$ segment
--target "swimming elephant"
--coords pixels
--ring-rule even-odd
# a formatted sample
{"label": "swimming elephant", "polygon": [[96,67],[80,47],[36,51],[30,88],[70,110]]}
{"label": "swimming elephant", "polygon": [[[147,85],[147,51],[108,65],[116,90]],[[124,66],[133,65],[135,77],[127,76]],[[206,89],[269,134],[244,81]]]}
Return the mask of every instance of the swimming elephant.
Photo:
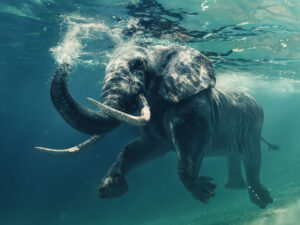
{"label": "swimming elephant", "polygon": [[[54,106],[67,123],[77,130],[93,136],[86,141],[69,149],[53,149],[40,147],[36,148],[47,153],[58,155],[72,155],[86,150],[93,146],[105,135],[117,127],[123,122],[130,125],[140,127],[140,136],[125,147],[120,153],[117,159],[103,179],[98,189],[100,198],[112,198],[122,196],[128,189],[125,177],[128,172],[140,165],[163,156],[168,152],[173,151],[177,153],[178,167],[178,175],[187,190],[197,199],[207,203],[214,194],[216,186],[212,178],[204,176],[198,177],[199,170],[204,156],[227,156],[229,177],[226,188],[242,188],[247,187],[251,201],[263,209],[273,201],[267,189],[260,182],[261,150],[260,142],[263,123],[263,110],[254,98],[243,92],[224,88],[216,87],[216,80],[212,64],[204,55],[192,48],[174,45],[168,46],[155,46],[145,47],[133,46],[120,48],[113,54],[107,67],[101,94],[101,103],[88,97],[89,101],[98,107],[99,111],[88,109],[75,101],[68,90],[67,79],[72,67],[67,64],[61,64],[54,75],[51,85],[51,98]],[[247,182],[246,186],[241,173],[241,161],[245,167]]]}

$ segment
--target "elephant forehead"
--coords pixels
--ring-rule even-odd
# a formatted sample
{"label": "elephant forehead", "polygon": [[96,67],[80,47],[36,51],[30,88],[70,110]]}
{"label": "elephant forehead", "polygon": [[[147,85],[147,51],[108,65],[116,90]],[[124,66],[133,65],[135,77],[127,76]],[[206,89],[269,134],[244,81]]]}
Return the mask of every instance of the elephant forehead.
{"label": "elephant forehead", "polygon": [[110,56],[110,61],[106,69],[108,71],[115,69],[121,66],[123,67],[127,67],[128,66],[128,62],[134,59],[137,59],[146,60],[147,56],[147,52],[145,48],[134,46],[133,46],[127,45],[129,46],[124,46],[117,48],[115,52]]}

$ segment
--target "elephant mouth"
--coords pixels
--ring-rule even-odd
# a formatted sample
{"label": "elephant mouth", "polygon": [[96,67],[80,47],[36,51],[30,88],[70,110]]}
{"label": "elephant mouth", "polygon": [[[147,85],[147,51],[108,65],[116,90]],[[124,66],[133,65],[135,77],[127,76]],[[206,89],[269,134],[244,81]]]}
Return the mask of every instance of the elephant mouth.
{"label": "elephant mouth", "polygon": [[89,101],[97,107],[99,108],[100,112],[102,112],[110,117],[115,119],[120,122],[133,126],[144,126],[150,121],[151,115],[150,108],[146,99],[144,95],[140,94],[138,97],[139,101],[139,105],[141,109],[141,115],[139,116],[134,116],[118,110],[105,105],[91,98],[87,98],[88,102]]}

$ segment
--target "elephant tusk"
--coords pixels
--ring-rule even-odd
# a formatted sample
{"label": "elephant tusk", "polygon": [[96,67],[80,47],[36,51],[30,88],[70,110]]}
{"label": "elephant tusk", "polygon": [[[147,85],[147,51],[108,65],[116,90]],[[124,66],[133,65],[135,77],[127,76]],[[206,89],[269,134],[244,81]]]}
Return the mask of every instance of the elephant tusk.
{"label": "elephant tusk", "polygon": [[42,147],[35,147],[35,149],[39,150],[51,155],[60,156],[72,156],[85,151],[89,149],[99,142],[103,137],[105,135],[95,135],[93,136],[87,140],[81,143],[76,146],[70,148],[64,149],[54,149]]}
{"label": "elephant tusk", "polygon": [[105,105],[91,98],[86,99],[99,108],[102,112],[106,113],[110,116],[121,122],[123,122],[129,125],[134,126],[144,126],[149,122],[151,117],[150,108],[148,105],[146,98],[142,95],[139,95],[140,104],[142,108],[140,116],[134,116],[123,112]]}

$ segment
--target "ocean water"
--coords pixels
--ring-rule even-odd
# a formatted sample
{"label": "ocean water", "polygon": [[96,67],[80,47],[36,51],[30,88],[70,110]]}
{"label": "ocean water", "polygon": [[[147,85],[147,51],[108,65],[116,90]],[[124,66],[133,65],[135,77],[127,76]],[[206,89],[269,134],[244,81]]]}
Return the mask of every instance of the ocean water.
{"label": "ocean water", "polygon": [[[0,225],[113,225],[118,224],[131,225],[300,225],[300,139],[300,1],[296,0],[152,0],[129,1],[115,0],[79,0],[75,1],[59,0],[1,0],[0,5],[0,99]],[[35,150],[34,146],[65,148],[82,142],[87,136],[76,131],[63,121],[52,105],[49,92],[51,78],[58,63],[69,62],[74,68],[69,81],[71,92],[79,102],[90,107],[85,97],[98,98],[106,64],[113,51],[121,45],[176,44],[190,46],[206,54],[214,64],[218,85],[244,90],[256,98],[264,108],[265,116],[263,137],[280,146],[280,151],[272,152],[263,144],[261,178],[263,183],[270,191],[275,202],[263,210],[249,201],[247,190],[225,190],[224,185],[227,178],[225,158],[206,158],[199,174],[213,177],[217,183],[216,196],[207,204],[194,200],[179,181],[177,175],[175,154],[170,153],[163,158],[145,165],[131,172],[127,178],[129,191],[119,199],[103,200],[98,198],[96,188],[123,146],[139,134],[133,127],[122,126],[108,135],[93,149],[72,158],[51,157]]]}

